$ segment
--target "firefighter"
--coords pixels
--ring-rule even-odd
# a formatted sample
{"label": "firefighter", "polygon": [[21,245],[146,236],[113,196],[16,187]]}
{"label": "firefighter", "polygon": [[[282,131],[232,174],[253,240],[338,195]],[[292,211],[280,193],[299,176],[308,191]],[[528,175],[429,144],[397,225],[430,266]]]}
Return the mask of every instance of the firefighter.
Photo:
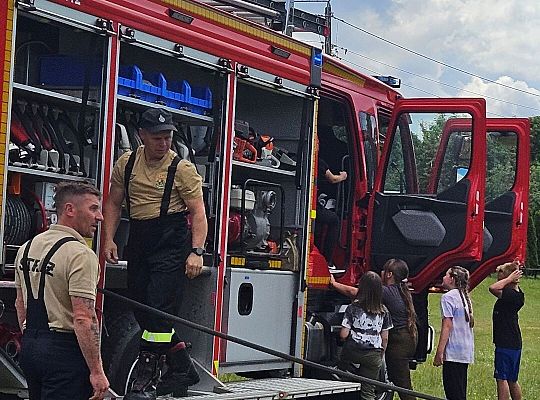
{"label": "firefighter", "polygon": [[17,295],[15,303],[19,322],[23,334],[20,363],[27,381],[30,400],[72,400],[103,399],[109,385],[103,369],[100,353],[100,332],[95,310],[96,289],[99,276],[99,263],[96,255],[87,245],[83,237],[93,237],[99,223],[103,219],[100,206],[100,193],[95,187],[82,183],[66,183],[57,184],[55,199],[58,222],[48,230],[36,236],[21,247],[17,253],[15,282]]}
{"label": "firefighter", "polygon": [[[175,314],[179,306],[185,277],[192,279],[201,274],[207,229],[207,222],[202,194],[202,179],[193,164],[186,160],[182,160],[170,149],[173,135],[177,130],[168,111],[151,107],[143,113],[139,121],[139,132],[143,145],[134,151],[123,154],[114,166],[109,195],[104,206],[104,254],[107,262],[118,263],[117,247],[113,240],[118,224],[124,199],[130,220],[130,230],[128,242],[125,250],[128,267],[128,289],[133,299],[165,312]],[[155,399],[157,395],[171,394],[178,397],[187,395],[187,387],[198,382],[199,378],[185,345],[175,332],[171,322],[147,313],[136,311],[135,316],[143,332],[140,342],[140,350],[133,383],[124,400]],[[187,213],[191,214],[191,232],[188,228]],[[162,362],[165,358],[165,370]]]}

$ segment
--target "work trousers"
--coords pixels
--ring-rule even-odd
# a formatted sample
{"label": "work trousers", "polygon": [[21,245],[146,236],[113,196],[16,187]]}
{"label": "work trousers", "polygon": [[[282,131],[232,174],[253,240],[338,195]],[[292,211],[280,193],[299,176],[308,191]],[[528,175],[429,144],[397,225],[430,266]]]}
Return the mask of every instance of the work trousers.
{"label": "work trousers", "polygon": [[[131,297],[135,300],[164,312],[172,314],[176,314],[180,306],[183,288],[186,279],[185,272],[185,261],[191,249],[190,240],[185,214],[176,214],[145,221],[130,220],[130,234],[127,247],[128,275],[128,287]],[[173,322],[143,311],[134,310],[135,317],[142,330],[152,333],[170,333],[173,329]],[[174,336],[170,342],[159,340],[141,340],[141,350],[163,353],[179,341],[178,337]]]}
{"label": "work trousers", "polygon": [[[339,231],[339,219],[336,213],[319,205],[317,208],[317,213],[314,236],[315,244],[330,266],[333,262],[333,256],[335,247],[338,245]],[[326,226],[326,233],[324,239],[324,243],[322,243],[323,231]]]}
{"label": "work trousers", "polygon": [[27,381],[30,400],[88,400],[93,392],[89,377],[90,372],[81,351],[75,333],[63,333],[46,330],[25,329],[22,340],[22,346],[19,361]]}
{"label": "work trousers", "polygon": [[[408,389],[412,389],[411,379],[409,366],[409,362],[414,356],[416,348],[416,340],[409,332],[408,328],[405,327],[401,328],[394,328],[389,331],[389,336],[387,348],[385,352],[385,357],[388,376],[390,381],[397,386]],[[416,397],[399,393],[400,400],[414,400]]]}
{"label": "work trousers", "polygon": [[466,400],[467,396],[467,378],[468,364],[455,362],[445,361],[443,364],[443,384],[445,393],[447,400]]}
{"label": "work trousers", "polygon": [[[382,364],[382,349],[359,350],[353,340],[349,338],[345,343],[341,352],[340,361],[338,365],[340,369],[349,371],[357,374],[361,376],[375,380],[379,379],[379,374]],[[361,385],[360,400],[375,400],[375,386],[363,382]],[[352,364],[359,364],[358,368]]]}

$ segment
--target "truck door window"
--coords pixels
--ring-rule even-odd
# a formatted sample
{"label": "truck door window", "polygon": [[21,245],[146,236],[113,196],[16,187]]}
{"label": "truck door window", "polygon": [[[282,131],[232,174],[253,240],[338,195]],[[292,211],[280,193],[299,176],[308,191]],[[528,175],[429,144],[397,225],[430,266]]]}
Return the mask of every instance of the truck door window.
{"label": "truck door window", "polygon": [[362,133],[363,147],[366,166],[366,170],[368,189],[370,192],[373,188],[377,166],[378,155],[377,142],[377,129],[376,120],[374,116],[363,111],[358,114]]}
{"label": "truck door window", "polygon": [[513,132],[488,132],[487,141],[487,169],[486,192],[486,204],[494,200],[511,189],[515,181],[517,160],[517,135]]}
{"label": "truck door window", "polygon": [[471,154],[471,132],[472,124],[464,124],[460,129],[449,132],[447,128],[457,116],[448,117],[443,114],[403,114],[400,118],[393,141],[384,184],[384,192],[415,194],[434,196],[448,190],[467,175],[470,166]]}

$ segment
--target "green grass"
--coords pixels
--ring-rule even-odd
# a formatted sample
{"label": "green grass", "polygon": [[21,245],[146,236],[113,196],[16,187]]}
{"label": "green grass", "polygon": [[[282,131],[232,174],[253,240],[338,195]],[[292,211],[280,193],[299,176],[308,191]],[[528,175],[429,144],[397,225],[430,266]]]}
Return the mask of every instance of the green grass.
{"label": "green grass", "polygon": [[[468,380],[468,400],[487,400],[496,399],[496,387],[493,375],[493,354],[491,312],[496,298],[488,292],[488,286],[495,281],[491,276],[471,292],[475,318],[474,336],[475,340],[475,362],[469,367]],[[536,305],[540,303],[540,279],[523,278],[520,285],[525,294],[525,305],[519,313],[519,318],[523,341],[523,349],[519,379],[524,399],[532,400],[540,397],[540,380],[538,376],[540,369],[540,316],[540,311],[536,309]],[[418,366],[417,370],[412,372],[413,380],[413,386],[415,390],[444,398],[444,393],[442,385],[442,369],[432,366],[433,352],[428,358],[427,362]],[[440,329],[440,295],[432,294],[429,299],[429,308],[430,322],[436,331],[434,347],[436,346]]]}

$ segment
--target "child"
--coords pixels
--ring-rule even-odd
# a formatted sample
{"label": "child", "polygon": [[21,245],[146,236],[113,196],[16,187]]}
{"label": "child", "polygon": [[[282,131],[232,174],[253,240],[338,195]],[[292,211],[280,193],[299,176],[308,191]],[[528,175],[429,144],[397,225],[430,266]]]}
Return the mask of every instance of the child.
{"label": "child", "polygon": [[443,366],[443,384],[447,400],[465,400],[467,391],[467,373],[468,365],[473,362],[474,350],[473,327],[474,323],[472,306],[468,291],[469,272],[462,267],[454,266],[449,269],[443,279],[443,286],[449,291],[442,296],[441,301],[442,325],[437,349],[433,363],[436,366]]}
{"label": "child", "polygon": [[[383,285],[382,301],[389,311],[392,320],[393,328],[388,331],[388,344],[385,352],[386,366],[389,380],[397,386],[412,390],[411,375],[408,361],[413,358],[416,349],[417,339],[416,314],[411,296],[407,284],[409,270],[406,262],[400,259],[389,259],[384,265],[381,272],[381,277]],[[358,295],[358,288],[339,283],[331,276],[330,285],[343,294],[353,298]],[[412,400],[416,397],[399,393],[400,400]]]}
{"label": "child", "polygon": [[[382,284],[380,276],[370,270],[362,276],[359,283],[358,293],[352,304],[347,307],[342,323],[340,338],[345,341],[340,358],[340,368],[350,370],[351,364],[357,368],[356,372],[360,375],[372,379],[377,379],[382,363],[382,359],[388,340],[388,330],[393,327],[389,312],[382,303]],[[362,383],[361,390],[361,400],[375,400],[375,386]]]}
{"label": "child", "polygon": [[[409,360],[413,358],[416,350],[417,340],[416,314],[412,298],[407,285],[409,270],[405,261],[398,259],[390,259],[384,265],[381,274],[383,285],[383,303],[388,309],[392,318],[393,328],[389,332],[388,344],[385,355],[388,378],[397,386],[412,390],[411,377],[409,365]],[[399,393],[400,400],[412,400],[416,397]]]}
{"label": "child", "polygon": [[494,360],[495,368],[494,377],[497,383],[497,394],[499,400],[521,400],[522,396],[518,378],[522,345],[522,341],[518,318],[518,313],[524,304],[524,295],[519,286],[519,281],[522,275],[518,261],[497,266],[497,281],[489,287],[489,291],[498,298],[493,309],[493,342],[495,346],[495,355]]}

